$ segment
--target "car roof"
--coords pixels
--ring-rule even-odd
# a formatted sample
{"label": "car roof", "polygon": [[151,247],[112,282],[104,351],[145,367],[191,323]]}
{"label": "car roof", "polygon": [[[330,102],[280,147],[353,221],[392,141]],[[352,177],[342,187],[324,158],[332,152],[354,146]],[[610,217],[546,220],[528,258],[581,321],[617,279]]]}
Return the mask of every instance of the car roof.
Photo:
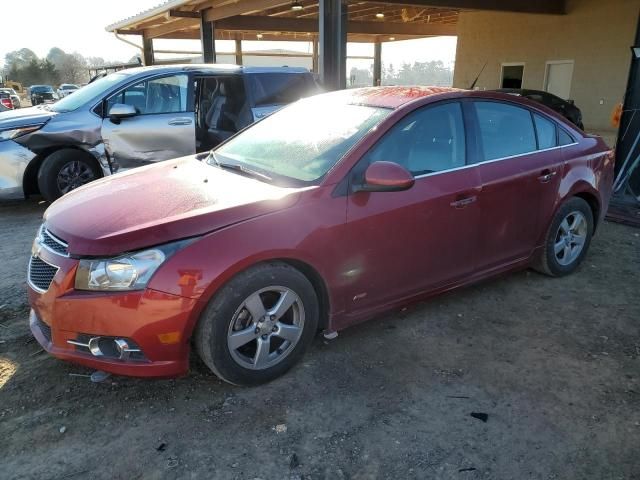
{"label": "car roof", "polygon": [[342,94],[349,96],[348,103],[396,109],[405,104],[418,99],[440,94],[459,92],[463,92],[463,90],[447,87],[405,86],[384,86],[382,87],[367,87],[343,91]]}
{"label": "car roof", "polygon": [[176,65],[159,65],[155,66],[139,67],[118,71],[119,74],[134,75],[150,72],[159,73],[193,72],[207,74],[240,74],[247,73],[251,74],[274,73],[310,73],[308,69],[303,67],[248,67],[230,64],[180,64]]}

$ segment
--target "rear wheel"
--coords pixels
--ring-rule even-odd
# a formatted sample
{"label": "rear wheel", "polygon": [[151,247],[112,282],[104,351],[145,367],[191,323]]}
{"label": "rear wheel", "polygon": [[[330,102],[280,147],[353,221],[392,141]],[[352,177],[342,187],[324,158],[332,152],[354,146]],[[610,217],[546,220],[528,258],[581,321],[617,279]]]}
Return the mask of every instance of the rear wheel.
{"label": "rear wheel", "polygon": [[301,272],[286,264],[278,262],[258,265],[236,276],[213,298],[202,315],[195,333],[195,346],[204,363],[220,378],[232,384],[249,386],[268,382],[284,374],[298,361],[312,340],[317,329],[319,312],[318,300],[313,287],[309,281]]}
{"label": "rear wheel", "polygon": [[578,197],[573,197],[563,204],[558,210],[548,231],[543,252],[537,269],[551,276],[562,276],[572,273],[581,263],[587,252],[592,238],[594,222],[592,210],[586,201]]}
{"label": "rear wheel", "polygon": [[94,159],[87,153],[73,149],[62,149],[53,153],[46,158],[40,168],[38,174],[38,185],[41,193],[47,200],[52,201],[73,190],[100,177],[101,173]]}

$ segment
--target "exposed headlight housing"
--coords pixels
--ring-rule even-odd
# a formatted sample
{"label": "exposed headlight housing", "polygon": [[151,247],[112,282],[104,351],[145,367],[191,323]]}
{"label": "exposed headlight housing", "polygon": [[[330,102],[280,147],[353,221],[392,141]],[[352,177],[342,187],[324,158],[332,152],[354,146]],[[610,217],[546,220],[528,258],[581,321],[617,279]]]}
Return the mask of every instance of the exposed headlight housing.
{"label": "exposed headlight housing", "polygon": [[41,128],[44,125],[42,124],[38,125],[34,125],[22,127],[6,130],[0,131],[0,141],[4,141],[13,139],[33,132]]}
{"label": "exposed headlight housing", "polygon": [[75,285],[75,290],[104,291],[128,291],[141,290],[145,288],[156,271],[169,257],[193,240],[189,239],[112,258],[96,259],[81,259],[76,272]]}

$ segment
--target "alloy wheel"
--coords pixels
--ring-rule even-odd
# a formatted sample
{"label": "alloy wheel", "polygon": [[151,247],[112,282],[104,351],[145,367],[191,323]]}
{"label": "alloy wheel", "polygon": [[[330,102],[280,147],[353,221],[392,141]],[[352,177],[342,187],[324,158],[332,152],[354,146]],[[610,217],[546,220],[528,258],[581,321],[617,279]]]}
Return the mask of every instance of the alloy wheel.
{"label": "alloy wheel", "polygon": [[287,357],[299,342],[303,332],[305,317],[304,307],[300,298],[293,290],[280,286],[269,286],[249,295],[236,311],[229,325],[227,340],[228,349],[235,362],[245,368],[255,370],[264,370],[278,364]]}
{"label": "alloy wheel", "polygon": [[578,258],[582,252],[587,238],[588,230],[588,224],[585,215],[579,211],[571,211],[563,220],[560,224],[555,238],[554,249],[555,258],[560,265],[565,266],[572,264]]}
{"label": "alloy wheel", "polygon": [[77,188],[95,179],[95,175],[91,168],[85,163],[77,160],[66,163],[60,170],[57,176],[57,185],[61,193],[65,194],[72,190]]}

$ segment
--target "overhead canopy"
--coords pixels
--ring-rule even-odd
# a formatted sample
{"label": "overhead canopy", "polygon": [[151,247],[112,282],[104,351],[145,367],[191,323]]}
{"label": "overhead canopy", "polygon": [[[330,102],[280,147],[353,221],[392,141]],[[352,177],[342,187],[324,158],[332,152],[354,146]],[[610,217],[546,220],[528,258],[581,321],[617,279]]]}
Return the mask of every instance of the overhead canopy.
{"label": "overhead canopy", "polygon": [[[300,0],[301,9],[291,9],[294,2],[279,0],[173,0],[107,27],[107,31],[123,34],[138,34],[150,39],[160,38],[169,39],[199,39],[201,20],[214,21],[216,39],[255,39],[259,33],[264,40],[300,40],[307,41],[318,32],[318,0]],[[363,1],[348,3],[348,40],[355,42],[372,42],[386,39],[379,37],[392,37],[397,40],[456,34],[456,27],[459,9],[405,5]]]}
{"label": "overhead canopy", "polygon": [[[344,88],[345,78],[346,41],[373,43],[438,36],[453,36],[457,34],[458,15],[461,9],[471,9],[550,14],[565,14],[565,0],[396,0],[376,1],[334,0],[168,0],[163,4],[111,25],[106,30],[118,34],[133,34],[143,36],[143,51],[145,64],[153,64],[153,39],[200,39],[202,43],[203,61],[215,62],[215,40],[236,40],[237,44],[242,40],[282,40],[319,41],[321,78],[334,87]],[[378,48],[375,63],[380,64]]]}

